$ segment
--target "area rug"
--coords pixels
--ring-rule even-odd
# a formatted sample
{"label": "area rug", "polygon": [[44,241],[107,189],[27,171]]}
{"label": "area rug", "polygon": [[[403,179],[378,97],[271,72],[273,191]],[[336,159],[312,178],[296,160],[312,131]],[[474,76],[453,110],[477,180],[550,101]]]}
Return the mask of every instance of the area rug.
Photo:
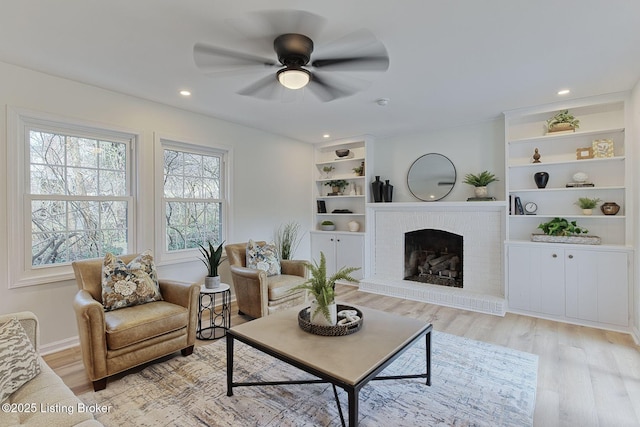
{"label": "area rug", "polygon": [[[81,394],[80,399],[88,405],[105,405],[109,410],[105,413],[95,415],[105,426],[135,425],[140,426],[339,426],[340,420],[331,384],[284,385],[234,388],[234,396],[226,396],[226,343],[223,339],[198,348],[188,357],[176,356],[166,361],[151,365],[140,371],[109,382],[106,390]],[[432,338],[432,386],[426,386],[424,379],[412,379],[372,381],[360,391],[360,426],[532,426],[535,402],[538,356],[531,354],[434,331]],[[271,381],[314,378],[308,374],[236,341],[234,364],[234,381]],[[384,370],[384,375],[398,375],[424,372],[424,340],[420,341]],[[347,395],[338,388],[346,417]]]}

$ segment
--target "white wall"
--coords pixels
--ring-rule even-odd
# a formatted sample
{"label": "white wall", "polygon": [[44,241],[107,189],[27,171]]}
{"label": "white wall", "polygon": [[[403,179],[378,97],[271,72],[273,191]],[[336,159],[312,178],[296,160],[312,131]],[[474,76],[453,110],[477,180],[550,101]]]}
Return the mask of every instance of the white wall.
{"label": "white wall", "polygon": [[374,147],[375,156],[374,160],[373,175],[380,175],[382,180],[389,179],[394,188],[393,202],[418,202],[407,187],[407,173],[413,162],[419,157],[428,153],[439,153],[449,158],[455,166],[457,174],[456,183],[452,192],[441,201],[464,201],[469,197],[473,197],[473,187],[462,183],[467,172],[477,174],[485,170],[495,173],[500,181],[489,184],[489,194],[500,200],[504,200],[504,170],[505,166],[504,155],[504,120],[499,120],[456,127],[425,133],[406,135],[383,139],[376,139]]}
{"label": "white wall", "polygon": [[[179,138],[186,142],[220,144],[233,148],[232,200],[232,221],[228,236],[228,242],[244,241],[249,238],[271,240],[275,229],[281,224],[294,220],[300,223],[306,235],[295,257],[309,258],[308,231],[311,225],[311,181],[308,167],[312,162],[312,149],[311,145],[202,115],[187,112],[183,110],[9,65],[0,62],[0,105],[20,108],[62,116],[76,120],[101,123],[108,127],[124,128],[139,131],[142,136],[138,152],[139,174],[139,217],[138,250],[154,248],[156,232],[153,208],[153,150],[155,133]],[[76,291],[75,280],[9,290],[7,270],[11,245],[7,238],[7,185],[6,166],[7,144],[14,144],[18,141],[7,141],[6,111],[0,117],[0,157],[3,167],[0,178],[0,313],[23,310],[30,310],[36,313],[41,321],[42,344],[59,345],[72,341],[77,334],[74,314],[71,304]],[[204,266],[195,258],[190,264],[158,265],[160,277],[197,281],[205,275]]]}
{"label": "white wall", "polygon": [[[634,242],[640,242],[640,221],[637,220],[640,215],[640,182],[640,149],[640,80],[632,90],[630,104],[631,116],[631,125],[630,134],[633,144],[632,175],[633,173],[632,181],[636,188],[632,188],[634,200],[634,207],[633,211],[636,216],[632,222],[632,226],[634,226]],[[633,323],[636,339],[640,339],[640,251],[637,246],[635,249],[635,259],[634,284],[632,292],[633,298],[633,310],[634,316]]]}

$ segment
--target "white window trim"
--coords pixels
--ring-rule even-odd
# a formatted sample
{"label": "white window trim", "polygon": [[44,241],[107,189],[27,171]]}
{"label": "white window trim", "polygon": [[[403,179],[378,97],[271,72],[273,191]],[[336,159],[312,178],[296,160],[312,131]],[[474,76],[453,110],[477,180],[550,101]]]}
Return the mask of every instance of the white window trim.
{"label": "white window trim", "polygon": [[222,155],[222,163],[221,174],[222,184],[221,188],[224,192],[222,199],[222,241],[228,241],[230,228],[232,224],[232,200],[231,168],[233,156],[233,150],[230,146],[211,142],[207,144],[199,142],[189,141],[187,139],[164,134],[154,133],[155,176],[155,223],[159,225],[155,234],[155,251],[156,264],[161,265],[193,261],[199,259],[201,255],[197,249],[190,249],[178,251],[174,253],[166,251],[166,235],[164,223],[164,187],[163,183],[164,167],[164,148],[201,154]]}
{"label": "white window trim", "polygon": [[26,164],[28,148],[24,143],[28,127],[34,125],[53,130],[57,129],[64,132],[71,131],[95,137],[96,133],[122,140],[131,140],[128,162],[130,195],[125,198],[130,199],[128,240],[132,251],[136,248],[137,227],[136,212],[136,196],[137,170],[136,153],[141,132],[135,131],[94,122],[86,121],[8,106],[7,111],[7,159],[6,163],[7,183],[7,207],[8,237],[10,241],[8,267],[8,285],[10,289],[69,280],[75,278],[71,264],[32,267],[31,262],[31,248],[26,244],[30,241],[31,219],[30,197],[26,191],[26,184],[29,180],[30,171]]}

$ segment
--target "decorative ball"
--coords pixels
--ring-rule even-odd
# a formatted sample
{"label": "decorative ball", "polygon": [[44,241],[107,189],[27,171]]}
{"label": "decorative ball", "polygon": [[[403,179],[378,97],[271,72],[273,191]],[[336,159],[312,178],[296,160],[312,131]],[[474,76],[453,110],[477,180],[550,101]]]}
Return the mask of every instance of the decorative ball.
{"label": "decorative ball", "polygon": [[586,173],[582,172],[578,172],[573,175],[573,180],[576,182],[586,182],[588,178],[588,176]]}

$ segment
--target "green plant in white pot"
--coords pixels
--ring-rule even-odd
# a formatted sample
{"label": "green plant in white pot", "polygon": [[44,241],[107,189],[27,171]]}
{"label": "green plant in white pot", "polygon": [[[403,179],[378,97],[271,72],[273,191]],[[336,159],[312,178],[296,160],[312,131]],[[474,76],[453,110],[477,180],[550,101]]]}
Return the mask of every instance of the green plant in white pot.
{"label": "green plant in white pot", "polygon": [[337,306],[335,300],[335,283],[339,280],[344,280],[352,282],[358,282],[358,280],[352,277],[351,273],[360,269],[359,267],[344,267],[328,278],[326,270],[326,259],[324,253],[320,252],[320,263],[308,264],[308,268],[310,272],[310,278],[302,284],[295,287],[291,291],[302,289],[307,290],[313,298],[310,305],[310,323],[325,326],[334,326],[337,322]]}
{"label": "green plant in white pot", "polygon": [[484,171],[479,174],[466,174],[463,182],[470,185],[474,186],[474,193],[476,197],[488,197],[487,185],[498,180],[494,174],[487,171]]}
{"label": "green plant in white pot", "polygon": [[205,278],[205,287],[210,289],[219,287],[220,283],[220,277],[218,272],[218,268],[222,261],[223,242],[216,248],[208,241],[208,249],[201,245],[199,245],[202,256],[201,260],[207,268],[207,275]]}

